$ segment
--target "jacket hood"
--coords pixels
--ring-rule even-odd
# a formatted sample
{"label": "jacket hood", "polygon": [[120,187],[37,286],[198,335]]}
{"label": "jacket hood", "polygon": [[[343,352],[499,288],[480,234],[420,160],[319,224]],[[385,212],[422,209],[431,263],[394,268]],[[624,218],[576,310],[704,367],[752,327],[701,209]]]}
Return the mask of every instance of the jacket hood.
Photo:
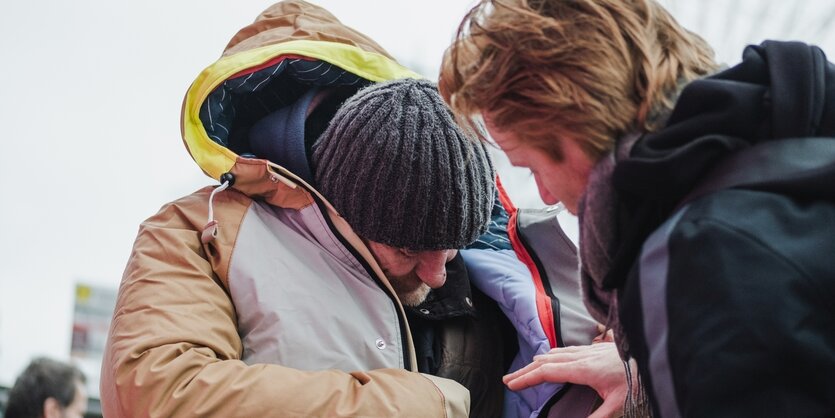
{"label": "jacket hood", "polygon": [[[780,193],[800,198],[835,199],[835,130],[835,69],[819,48],[796,42],[768,42],[746,48],[741,63],[715,75],[692,82],[681,93],[665,128],[657,132],[645,135],[636,142],[627,157],[618,161],[611,177],[620,204],[630,222],[621,222],[618,233],[621,238],[612,267],[603,282],[606,288],[616,287],[626,275],[645,238],[661,224],[705,179],[719,174],[734,173],[745,179],[730,186]],[[730,164],[744,159],[747,164]]]}
{"label": "jacket hood", "polygon": [[328,114],[313,118],[311,103],[332,102],[337,104],[317,107],[334,111],[340,102],[361,88],[375,82],[399,78],[419,76],[397,63],[382,47],[366,36],[344,25],[325,9],[303,1],[293,0],[276,3],[261,13],[253,23],[240,30],[228,44],[221,58],[200,73],[187,92],[182,111],[181,128],[184,142],[193,159],[207,175],[218,180],[225,172],[235,175],[236,188],[250,195],[270,195],[276,192],[268,183],[282,183],[293,190],[300,182],[311,183],[305,148],[306,123],[313,119],[326,126]]}
{"label": "jacket hood", "polygon": [[[760,45],[746,47],[741,64],[713,76],[690,83],[681,94],[666,127],[659,132],[646,135],[636,143],[627,159],[619,162],[614,177],[615,184],[620,192],[638,197],[663,195],[666,200],[676,201],[684,197],[718,162],[731,155],[750,151],[753,147],[767,142],[812,137],[835,137],[835,69],[819,48],[796,42],[767,41]],[[789,153],[771,162],[777,165],[792,165],[793,156]],[[833,174],[821,171],[820,175],[829,176]]]}

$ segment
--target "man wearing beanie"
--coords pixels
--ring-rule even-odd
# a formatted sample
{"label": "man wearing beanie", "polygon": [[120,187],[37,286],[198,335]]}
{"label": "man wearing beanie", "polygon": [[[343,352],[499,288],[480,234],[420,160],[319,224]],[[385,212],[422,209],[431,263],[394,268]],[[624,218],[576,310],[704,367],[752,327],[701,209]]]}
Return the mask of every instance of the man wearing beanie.
{"label": "man wearing beanie", "polygon": [[[487,230],[495,197],[494,173],[486,149],[472,138],[466,136],[454,122],[434,83],[408,78],[378,84],[362,90],[342,104],[322,136],[313,145],[312,159],[315,184],[362,239],[379,265],[405,309],[415,347],[419,371],[454,379],[471,390],[471,416],[502,416],[503,386],[501,382],[507,355],[504,341],[514,333],[494,302],[470,284],[466,267],[457,249],[470,245]],[[441,346],[446,346],[446,353],[437,354]]]}
{"label": "man wearing beanie", "polygon": [[[525,364],[557,344],[589,343],[597,330],[587,315],[565,316],[574,310],[569,298],[555,300],[544,271],[535,273],[518,235],[534,224],[557,230],[552,222],[522,222],[504,197],[499,205],[494,171],[484,145],[459,130],[432,82],[416,80],[417,75],[399,65],[375,42],[342,24],[327,11],[304,1],[292,0],[275,4],[234,37],[219,60],[204,70],[190,87],[183,106],[182,133],[187,150],[203,171],[221,183],[170,203],[142,223],[121,284],[102,366],[101,399],[104,416],[205,417],[511,417],[543,406],[557,397],[579,399],[561,385],[547,385],[517,394],[505,392],[502,377],[514,365]],[[549,250],[547,257],[565,255],[566,273],[552,276],[574,277],[577,257],[571,251]],[[578,340],[559,326],[589,337]]]}
{"label": "man wearing beanie", "polygon": [[453,258],[457,249],[474,242],[486,229],[494,199],[493,171],[485,148],[466,136],[455,125],[433,82],[403,79],[376,85],[360,92],[344,103],[321,138],[314,144],[313,161],[316,184],[322,193],[366,242],[404,304],[414,306],[423,301],[430,288],[441,287],[445,280],[444,264]]}

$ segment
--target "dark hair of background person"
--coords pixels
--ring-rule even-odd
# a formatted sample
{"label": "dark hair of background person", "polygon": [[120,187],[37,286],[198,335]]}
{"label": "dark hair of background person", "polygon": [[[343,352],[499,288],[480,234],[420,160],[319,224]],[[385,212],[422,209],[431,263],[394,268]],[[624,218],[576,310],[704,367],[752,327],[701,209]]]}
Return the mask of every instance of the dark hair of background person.
{"label": "dark hair of background person", "polygon": [[52,396],[64,408],[68,407],[73,401],[75,397],[78,383],[85,384],[86,379],[82,372],[73,365],[46,358],[35,358],[18,377],[10,391],[4,418],[37,418],[44,415],[44,402]]}

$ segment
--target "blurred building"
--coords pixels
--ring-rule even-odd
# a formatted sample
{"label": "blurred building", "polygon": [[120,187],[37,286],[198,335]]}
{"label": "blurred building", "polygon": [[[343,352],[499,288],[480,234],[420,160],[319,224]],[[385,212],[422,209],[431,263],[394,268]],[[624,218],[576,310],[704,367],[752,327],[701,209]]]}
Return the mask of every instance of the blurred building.
{"label": "blurred building", "polygon": [[101,365],[108,332],[116,302],[117,289],[110,287],[79,283],[75,287],[75,299],[74,304],[70,355],[73,362],[87,376],[87,389],[91,398],[98,399]]}

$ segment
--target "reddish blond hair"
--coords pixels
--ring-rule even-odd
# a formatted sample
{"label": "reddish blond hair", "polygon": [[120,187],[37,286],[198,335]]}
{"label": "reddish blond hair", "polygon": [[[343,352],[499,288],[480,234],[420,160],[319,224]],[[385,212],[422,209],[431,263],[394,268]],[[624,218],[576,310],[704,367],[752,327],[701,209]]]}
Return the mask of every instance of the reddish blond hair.
{"label": "reddish blond hair", "polygon": [[442,66],[439,85],[443,96],[458,116],[462,125],[481,133],[479,117],[488,114],[492,125],[503,131],[513,132],[523,141],[545,150],[557,161],[563,159],[559,140],[575,139],[589,156],[596,159],[613,148],[615,138],[631,130],[653,131],[659,128],[659,115],[666,115],[673,106],[673,97],[681,84],[707,74],[716,68],[712,50],[703,39],[680,26],[669,13],[653,0],[483,0],[464,17],[455,40],[446,52]]}

